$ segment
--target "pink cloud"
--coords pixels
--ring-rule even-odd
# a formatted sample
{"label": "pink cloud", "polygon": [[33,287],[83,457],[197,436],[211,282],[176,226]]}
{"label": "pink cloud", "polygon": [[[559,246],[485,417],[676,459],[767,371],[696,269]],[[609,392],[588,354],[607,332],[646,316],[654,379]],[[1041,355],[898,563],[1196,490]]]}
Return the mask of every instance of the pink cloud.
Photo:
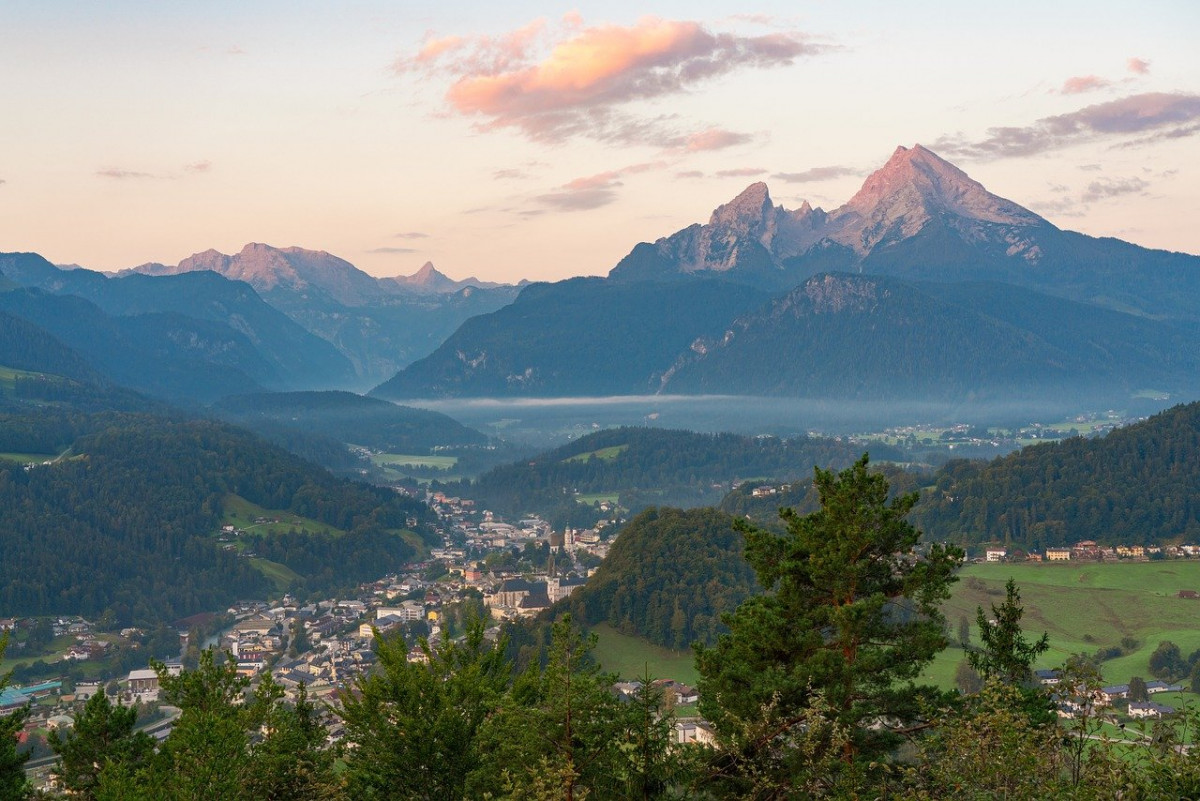
{"label": "pink cloud", "polygon": [[[482,128],[515,128],[534,140],[563,141],[579,134],[609,140],[621,140],[640,127],[614,113],[616,109],[631,102],[683,92],[708,79],[745,68],[766,68],[789,65],[797,59],[826,50],[795,31],[749,36],[711,31],[698,22],[645,17],[633,26],[607,25],[585,27],[577,15],[566,16],[558,32],[548,32],[542,20],[501,36],[451,37],[429,40],[415,56],[398,60],[396,70],[451,75],[452,81],[445,96],[450,108],[461,115],[482,118]],[[637,140],[661,145],[664,140],[680,136],[651,124],[634,135]]]}
{"label": "pink cloud", "polygon": [[623,176],[661,169],[667,166],[664,161],[637,163],[622,168],[573,179],[552,192],[541,195],[536,199],[541,203],[564,211],[593,209],[615,201],[617,197],[616,189],[624,184],[620,180]]}
{"label": "pink cloud", "polygon": [[210,171],[212,167],[211,161],[207,160],[201,160],[184,166],[185,171],[193,173],[205,173]]}
{"label": "pink cloud", "polygon": [[1132,145],[1136,146],[1160,140],[1184,138],[1200,133],[1200,95],[1183,93],[1143,93],[1092,105],[1068,113],[1040,119],[1029,125],[990,128],[984,138],[972,141],[959,135],[940,137],[932,148],[945,155],[972,158],[996,158],[1028,156],[1085,142],[1106,139],[1127,139],[1120,146]]}
{"label": "pink cloud", "polygon": [[1136,57],[1132,57],[1127,60],[1127,68],[1130,72],[1141,75],[1149,74],[1150,70],[1150,61]]}
{"label": "pink cloud", "polygon": [[747,143],[753,140],[753,136],[749,134],[736,132],[718,128],[711,128],[687,136],[673,143],[676,148],[688,153],[712,151]]}
{"label": "pink cloud", "polygon": [[1111,85],[1110,81],[1095,75],[1069,77],[1064,83],[1060,91],[1064,94],[1078,94],[1105,88]]}

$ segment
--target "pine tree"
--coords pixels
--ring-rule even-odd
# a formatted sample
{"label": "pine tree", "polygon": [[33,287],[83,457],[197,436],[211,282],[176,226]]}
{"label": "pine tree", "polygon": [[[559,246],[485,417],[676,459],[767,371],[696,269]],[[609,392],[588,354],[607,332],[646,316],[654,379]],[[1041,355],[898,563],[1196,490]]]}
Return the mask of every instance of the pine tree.
{"label": "pine tree", "polygon": [[[822,508],[806,517],[785,508],[780,514],[788,530],[783,536],[743,524],[747,559],[767,593],[748,600],[724,620],[732,633],[722,636],[715,647],[697,648],[702,714],[711,721],[730,752],[749,760],[768,752],[805,720],[807,706],[819,694],[832,711],[833,722],[851,735],[838,744],[843,765],[885,754],[896,740],[887,730],[896,722],[910,720],[918,713],[919,698],[935,691],[911,685],[921,670],[946,644],[939,604],[946,599],[962,554],[957,548],[932,544],[918,554],[920,532],[905,520],[917,499],[915,493],[889,499],[889,484],[883,476],[869,472],[867,455],[840,474],[816,468],[814,477]],[[797,787],[805,779],[796,774]]]}

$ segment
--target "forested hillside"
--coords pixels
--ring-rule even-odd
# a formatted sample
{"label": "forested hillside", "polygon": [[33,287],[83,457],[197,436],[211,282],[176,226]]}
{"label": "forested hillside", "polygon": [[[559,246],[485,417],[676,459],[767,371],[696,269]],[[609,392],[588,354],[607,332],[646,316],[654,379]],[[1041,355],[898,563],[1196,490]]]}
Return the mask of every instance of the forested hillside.
{"label": "forested hillside", "polygon": [[[808,476],[783,484],[764,485],[769,492],[755,496],[755,490],[761,486],[756,482],[750,482],[734,488],[722,500],[719,507],[722,512],[733,516],[751,518],[757,526],[783,529],[778,513],[781,508],[791,508],[804,515],[818,509],[819,499],[810,471]],[[889,481],[891,494],[904,494],[919,490],[928,477],[893,464],[876,463],[871,465],[871,472],[881,474]],[[872,455],[879,453],[878,448],[872,447]]]}
{"label": "forested hillside", "polygon": [[432,515],[424,505],[387,490],[344,481],[241,430],[218,423],[121,414],[55,416],[7,419],[3,430],[13,432],[3,446],[33,453],[52,453],[70,447],[56,462],[28,467],[0,462],[0,517],[4,522],[4,557],[0,561],[0,605],[12,614],[101,614],[110,611],[120,623],[169,620],[222,606],[239,597],[264,597],[273,585],[235,550],[223,550],[211,535],[219,528],[225,499],[233,493],[265,509],[285,511],[330,527],[330,532],[291,537],[281,544],[253,534],[245,538],[243,547],[279,562],[302,576],[295,588],[302,592],[352,584],[402,565],[415,551],[397,532],[414,524],[422,530]]}
{"label": "forested hillside", "polygon": [[219,416],[255,430],[267,425],[281,426],[305,432],[318,432],[332,439],[394,453],[426,454],[436,446],[486,444],[485,436],[438,412],[397,405],[390,402],[341,391],[262,393],[225,398],[213,407]]}
{"label": "forested hillside", "polygon": [[938,474],[934,490],[925,494],[913,516],[929,538],[968,543],[999,541],[1036,549],[1069,544],[1088,539],[1107,544],[1143,544],[1199,540],[1200,532],[1200,402],[1174,407],[1140,423],[1115,431],[1100,439],[1074,439],[1029,447],[989,463],[956,461],[948,463]]}
{"label": "forested hillside", "polygon": [[[811,475],[813,465],[843,467],[861,455],[862,448],[844,441],[813,437],[782,439],[633,427],[603,430],[533,458],[491,470],[480,477],[470,489],[470,495],[491,509],[512,514],[552,510],[575,504],[574,493],[619,493],[621,505],[635,512],[652,505],[698,506],[716,504],[731,482],[758,478],[787,479]],[[901,456],[892,448],[875,447],[878,460]]]}
{"label": "forested hillside", "polygon": [[681,650],[698,641],[712,644],[723,630],[721,615],[732,611],[757,588],[752,569],[742,558],[742,535],[732,528],[733,518],[712,508],[685,510],[664,508],[647,510],[625,525],[606,559],[584,586],[563,603],[576,619],[591,624],[607,622],[623,632],[639,635],[658,645]]}

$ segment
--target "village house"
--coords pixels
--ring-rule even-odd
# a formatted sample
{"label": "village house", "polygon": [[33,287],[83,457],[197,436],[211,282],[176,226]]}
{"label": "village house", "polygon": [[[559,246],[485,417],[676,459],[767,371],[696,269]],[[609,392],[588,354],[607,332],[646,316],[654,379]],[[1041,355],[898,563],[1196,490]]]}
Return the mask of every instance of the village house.
{"label": "village house", "polygon": [[1166,715],[1174,714],[1176,710],[1172,707],[1151,702],[1130,702],[1128,709],[1128,713],[1131,718],[1138,718],[1140,719],[1151,718],[1159,719]]}
{"label": "village house", "polygon": [[1053,562],[1058,561],[1069,561],[1072,556],[1072,551],[1068,548],[1047,548],[1045,553],[1047,561]]}
{"label": "village house", "polygon": [[1003,548],[989,548],[985,550],[985,560],[990,563],[1001,562],[1007,557],[1007,549]]}

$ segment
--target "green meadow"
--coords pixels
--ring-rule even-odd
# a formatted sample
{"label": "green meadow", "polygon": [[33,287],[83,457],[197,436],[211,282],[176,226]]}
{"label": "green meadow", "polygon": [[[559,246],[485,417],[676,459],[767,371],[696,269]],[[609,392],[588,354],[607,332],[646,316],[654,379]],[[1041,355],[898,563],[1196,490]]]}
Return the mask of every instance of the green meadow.
{"label": "green meadow", "polygon": [[616,445],[584,453],[574,455],[563,460],[565,462],[586,462],[592,458],[608,461],[615,459],[619,454],[628,449],[628,445]]}
{"label": "green meadow", "polygon": [[[1050,648],[1036,667],[1056,667],[1074,653],[1094,653],[1101,648],[1120,647],[1125,637],[1136,641],[1136,648],[1101,665],[1106,682],[1126,683],[1134,674],[1149,679],[1148,659],[1161,641],[1175,641],[1185,656],[1200,648],[1200,600],[1179,599],[1180,590],[1200,590],[1200,560],[1166,560],[1149,562],[974,564],[963,569],[944,610],[952,636],[956,637],[962,615],[970,620],[973,644],[978,644],[975,610],[1003,602],[1005,582],[1012,576],[1019,588],[1025,612],[1022,625],[1030,639],[1048,633]],[[964,653],[956,647],[943,652],[926,673],[926,678],[944,686],[953,686],[954,671]]]}
{"label": "green meadow", "polygon": [[[267,509],[254,504],[238,495],[232,494],[224,498],[221,525],[231,525],[250,532],[273,535],[295,530],[311,534],[329,533],[335,535],[343,534],[343,531],[324,523],[284,511]],[[255,521],[262,518],[273,522],[259,523]]]}
{"label": "green meadow", "polygon": [[603,669],[617,674],[623,679],[636,679],[644,676],[648,667],[651,678],[666,678],[694,685],[698,679],[691,651],[675,651],[652,644],[640,637],[623,634],[607,624],[598,624],[589,630],[598,637],[593,656]]}

